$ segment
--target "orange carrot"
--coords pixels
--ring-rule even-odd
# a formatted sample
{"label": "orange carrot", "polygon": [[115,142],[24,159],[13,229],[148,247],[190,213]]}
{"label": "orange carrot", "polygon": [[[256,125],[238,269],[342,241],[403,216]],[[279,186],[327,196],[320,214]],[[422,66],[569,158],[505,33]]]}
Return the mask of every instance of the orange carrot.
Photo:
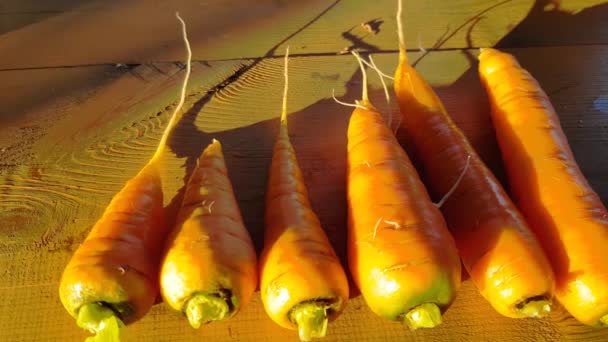
{"label": "orange carrot", "polygon": [[402,116],[402,128],[412,140],[415,152],[421,163],[422,172],[432,194],[437,197],[447,193],[468,163],[469,167],[458,186],[441,208],[450,230],[455,240],[464,265],[480,292],[499,313],[508,317],[539,317],[549,313],[554,287],[554,277],[549,263],[534,235],[500,184],[488,169],[461,131],[452,120],[432,88],[413,67],[408,64],[401,25],[402,4],[400,0],[397,18],[400,44],[399,64],[395,74],[394,88]]}
{"label": "orange carrot", "polygon": [[347,162],[348,240],[348,260],[354,280],[372,311],[381,316],[393,320],[401,320],[412,329],[434,327],[442,322],[441,314],[453,302],[461,280],[461,265],[454,241],[439,210],[432,202],[409,159],[380,114],[368,100],[366,79],[364,67],[360,64],[363,75],[363,95],[352,114],[348,127]]}
{"label": "orange carrot", "polygon": [[198,328],[201,324],[230,317],[249,301],[257,285],[257,259],[252,241],[244,225],[228,175],[220,142],[215,139],[202,153],[188,183],[175,227],[167,241],[165,254],[161,268],[161,292],[165,301],[175,310],[183,311],[194,328]]}
{"label": "orange carrot", "polygon": [[608,263],[606,259],[608,244],[608,212],[579,169],[554,109],[548,97],[533,77],[521,67],[512,55],[492,49],[484,49],[479,56],[479,73],[488,93],[492,109],[492,118],[515,201],[535,232],[551,262],[556,278],[556,297],[571,314],[582,323],[594,326],[608,325]]}
{"label": "orange carrot", "polygon": [[185,24],[177,12],[176,16],[182,25],[182,32],[188,53],[187,69],[181,93],[181,98],[165,130],[155,154],[139,173],[132,178],[114,197],[83,243],[77,249],[63,272],[59,290],[60,298],[67,311],[76,319],[79,326],[98,335],[93,339],[105,341],[117,339],[124,324],[132,323],[144,316],[152,306],[158,294],[158,266],[164,240],[168,231],[163,208],[163,193],[160,173],[162,165],[161,158],[169,135],[181,116],[180,110],[184,102],[186,88],[190,72],[191,52],[187,38]]}
{"label": "orange carrot", "polygon": [[336,318],[344,308],[348,300],[349,290],[345,272],[320,224],[319,220],[311,208],[307,192],[294,150],[289,138],[287,124],[286,98],[288,81],[287,76],[288,54],[285,58],[285,90],[279,132],[273,153],[267,189],[265,218],[266,224],[264,246],[260,259],[261,295],[265,310],[273,321],[285,328],[298,329],[301,340],[307,341],[314,337],[325,337],[328,321]]}

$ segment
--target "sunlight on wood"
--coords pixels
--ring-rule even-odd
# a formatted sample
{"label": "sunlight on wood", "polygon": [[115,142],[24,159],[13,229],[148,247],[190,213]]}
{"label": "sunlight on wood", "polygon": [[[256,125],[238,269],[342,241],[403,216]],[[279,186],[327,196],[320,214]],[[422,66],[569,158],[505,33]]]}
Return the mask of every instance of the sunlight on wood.
{"label": "sunlight on wood", "polygon": [[[9,0],[2,8],[1,17],[21,16],[0,25],[0,69],[28,68],[0,72],[0,182],[0,336],[1,341],[46,339],[56,341],[81,341],[86,335],[62,309],[57,296],[60,271],[117,190],[147,162],[175,105],[183,77],[183,44],[176,32],[173,12],[178,8],[187,23],[194,60],[182,117],[163,156],[168,166],[163,178],[166,205],[172,205],[201,149],[215,137],[223,142],[230,174],[243,217],[257,247],[261,247],[266,178],[276,131],[283,83],[283,50],[290,45],[288,111],[291,134],[313,206],[338,254],[345,261],[345,134],[351,110],[332,101],[332,88],[340,100],[352,103],[361,96],[361,74],[355,58],[337,53],[343,49],[382,50],[372,55],[380,70],[391,76],[397,64],[396,0],[360,1],[313,0],[300,2],[261,0],[254,5],[244,0],[210,1],[165,1],[129,0],[113,3],[100,0],[21,1]],[[489,166],[499,174],[502,169],[485,98],[476,70],[477,49],[460,49],[504,43],[535,76],[550,96],[582,169],[604,202],[608,201],[608,151],[605,147],[608,121],[602,105],[607,85],[608,25],[602,22],[608,12],[605,0],[561,0],[560,10],[546,8],[530,13],[534,0],[441,2],[404,0],[405,44],[416,50],[419,44],[431,53],[409,52],[409,58],[437,92],[454,119]],[[466,280],[453,305],[446,313],[441,327],[412,333],[371,313],[359,295],[350,301],[344,314],[330,325],[327,341],[429,340],[454,341],[491,338],[520,341],[579,339],[602,341],[602,333],[577,324],[559,305],[547,320],[518,320],[501,318]],[[163,304],[156,305],[143,320],[128,328],[127,341],[197,341],[203,339],[222,341],[296,340],[293,332],[279,328],[265,314],[257,293],[252,303],[233,319],[193,331],[185,320]],[[378,77],[369,75],[369,97],[384,111],[384,92]],[[367,32],[360,23],[373,22],[379,32]],[[444,51],[432,51],[438,41]],[[399,113],[394,100],[390,102],[394,113]],[[564,27],[559,33],[555,28],[558,22]]]}

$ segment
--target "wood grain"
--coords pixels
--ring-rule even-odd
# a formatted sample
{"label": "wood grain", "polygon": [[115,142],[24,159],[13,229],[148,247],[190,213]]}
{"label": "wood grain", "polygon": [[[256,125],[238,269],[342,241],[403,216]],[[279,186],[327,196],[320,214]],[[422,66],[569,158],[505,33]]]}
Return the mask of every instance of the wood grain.
{"label": "wood grain", "polygon": [[[29,126],[25,126],[20,122],[3,129],[3,136],[12,135],[19,142],[5,141],[0,150],[11,162],[0,167],[0,218],[3,222],[0,238],[0,253],[14,252],[20,249],[28,250],[69,248],[83,239],[93,221],[123,184],[142,167],[153,153],[177,94],[177,87],[183,76],[182,65],[164,64],[159,66],[145,65],[109,78],[87,96],[60,108],[50,105],[28,114]],[[188,102],[203,96],[250,61],[234,61],[194,65]],[[168,169],[179,170],[179,158]],[[27,132],[24,127],[36,127]],[[33,218],[39,224],[31,224]]]}
{"label": "wood grain", "polygon": [[[0,38],[0,51],[11,51],[0,55],[0,70],[99,64],[142,63],[181,60],[183,53],[173,12],[180,11],[188,23],[196,60],[209,60],[262,57],[277,43],[281,52],[288,43],[294,55],[335,54],[345,48],[358,48],[374,51],[395,51],[397,47],[395,29],[395,14],[396,0],[359,1],[335,0],[284,1],[266,0],[191,1],[187,0],[169,1],[125,0],[117,2],[94,0],[78,2],[63,0],[59,2],[29,1],[20,6],[20,0],[9,0],[0,15],[17,22],[7,24]],[[448,2],[426,1],[405,1],[404,20],[407,46],[413,49],[421,47],[446,49],[494,46],[509,47],[608,44],[608,4],[601,0],[561,0],[559,8],[550,6],[548,0],[462,0]],[[362,29],[361,24],[373,20],[378,24],[379,31],[376,35]]]}
{"label": "wood grain", "polygon": [[[47,104],[27,112],[27,123],[56,116],[56,121],[40,121],[40,128],[29,145],[30,156],[0,170],[0,304],[0,340],[77,341],[88,335],[77,327],[58,301],[57,290],[61,270],[116,191],[143,165],[154,149],[176,97],[177,89],[183,73],[180,64],[145,64],[104,77],[75,101],[74,90],[67,89],[60,112]],[[179,193],[197,155],[213,137],[223,142],[229,170],[243,215],[257,248],[261,248],[264,191],[273,142],[277,131],[282,83],[282,59],[269,58],[261,60],[237,60],[207,64],[196,63],[182,122],[178,125],[165,156],[165,204],[170,208],[179,202]],[[346,129],[350,111],[330,99],[333,88],[338,98],[351,102],[360,97],[361,77],[353,56],[293,57],[290,62],[290,89],[288,105],[292,138],[309,190],[312,204],[340,257],[345,260],[345,213],[344,180]],[[533,73],[551,96],[580,165],[605,204],[608,200],[608,184],[604,176],[608,167],[608,117],[598,100],[607,94],[606,46],[564,47],[508,49]],[[500,317],[479,295],[469,280],[465,282],[453,307],[446,314],[444,324],[437,329],[410,332],[398,323],[385,321],[371,313],[355,289],[345,313],[330,326],[327,341],[548,341],[567,340],[606,341],[606,330],[594,330],[578,324],[561,309],[545,320],[517,320]],[[491,128],[485,96],[480,86],[474,61],[475,49],[411,54],[420,72],[432,83],[454,118],[496,173],[502,169]],[[254,301],[232,320],[192,330],[182,316],[160,303],[141,321],[128,328],[128,341],[186,341],[207,338],[216,341],[297,341],[296,333],[278,327],[267,317],[256,294]],[[370,96],[379,109],[388,112],[378,78],[370,74]],[[393,72],[397,58],[395,53],[375,55],[375,60],[386,72]],[[0,135],[24,123],[7,121]],[[397,113],[393,100],[392,113]]]}

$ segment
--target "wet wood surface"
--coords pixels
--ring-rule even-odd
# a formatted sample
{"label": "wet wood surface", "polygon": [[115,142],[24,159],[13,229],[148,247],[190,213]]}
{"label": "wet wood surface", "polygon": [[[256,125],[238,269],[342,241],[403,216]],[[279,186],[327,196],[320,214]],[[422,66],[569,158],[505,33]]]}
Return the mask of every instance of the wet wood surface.
{"label": "wet wood surface", "polygon": [[[314,207],[335,248],[345,264],[345,135],[350,111],[331,100],[333,89],[337,97],[349,103],[360,97],[361,77],[355,58],[338,52],[346,47],[371,51],[380,68],[391,74],[397,64],[394,1],[291,1],[263,0],[193,1],[179,0],[73,1],[7,0],[0,5],[0,341],[78,341],[87,336],[62,307],[57,294],[62,269],[112,197],[151,157],[176,100],[184,71],[184,52],[174,11],[179,10],[187,22],[195,59],[185,107],[186,113],[169,142],[163,178],[166,204],[171,209],[180,201],[178,193],[202,149],[214,138],[222,141],[237,198],[257,250],[261,250],[266,179],[281,106],[283,54],[287,45],[291,46],[289,108],[291,134]],[[503,172],[488,112],[488,104],[478,78],[475,58],[479,47],[496,46],[514,54],[550,95],[580,166],[605,204],[608,198],[608,4],[601,1],[565,0],[560,2],[515,0],[507,1],[466,0],[450,2],[434,1],[406,1],[404,22],[411,61],[436,90],[452,116],[500,179]],[[374,316],[354,289],[345,313],[330,325],[327,341],[550,341],[565,340],[608,341],[608,331],[584,327],[558,307],[547,320],[510,320],[496,314],[467,279],[440,328],[411,332],[401,325]],[[258,296],[232,320],[192,329],[181,315],[160,302],[145,318],[126,329],[127,341],[185,341],[207,339],[214,341],[297,341],[297,333],[279,327],[266,316]],[[398,113],[397,107],[385,105],[380,80],[370,74],[371,99],[384,112]],[[364,31],[360,23],[371,22],[377,33]]]}

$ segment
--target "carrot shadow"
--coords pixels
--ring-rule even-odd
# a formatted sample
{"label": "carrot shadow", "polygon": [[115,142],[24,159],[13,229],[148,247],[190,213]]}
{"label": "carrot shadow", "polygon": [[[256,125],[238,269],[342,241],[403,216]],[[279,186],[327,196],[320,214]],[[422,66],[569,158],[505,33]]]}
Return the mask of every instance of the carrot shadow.
{"label": "carrot shadow", "polygon": [[[343,266],[347,269],[346,254],[346,209],[345,188],[346,129],[350,112],[329,98],[320,100],[299,111],[289,114],[290,136],[301,168],[312,206]],[[206,145],[214,138],[222,142],[227,165],[237,200],[247,227],[253,240],[258,254],[262,250],[264,238],[264,218],[266,183],[274,144],[279,125],[278,110],[276,119],[266,120],[244,127],[213,133],[202,132],[196,126],[195,117],[212,98],[202,98],[182,119],[169,143],[178,157],[186,157],[186,176],[191,173],[195,159]],[[345,97],[353,101],[360,93],[360,82],[354,81],[360,74],[356,73],[345,83],[349,86]],[[180,201],[180,196],[175,196],[172,203]],[[317,132],[313,136],[308,132]],[[281,100],[277,95],[277,103]]]}
{"label": "carrot shadow", "polygon": [[498,48],[515,48],[552,46],[606,44],[605,38],[608,34],[608,4],[605,3],[586,8],[579,12],[571,13],[560,8],[560,0],[536,0],[534,4],[526,17],[495,45]]}
{"label": "carrot shadow", "polygon": [[[185,170],[184,183],[185,185],[200,154],[213,138],[217,139],[222,142],[227,166],[229,173],[235,174],[229,170],[251,170],[247,177],[232,177],[233,188],[243,216],[244,222],[253,240],[258,254],[262,249],[264,226],[264,197],[267,172],[270,162],[276,129],[272,123],[267,121],[234,130],[230,130],[212,134],[199,130],[195,122],[197,116],[212,99],[219,92],[253,68],[266,58],[273,57],[277,49],[290,39],[317,21],[342,1],[335,0],[314,17],[302,26],[279,41],[266,52],[263,57],[254,59],[253,62],[240,68],[232,75],[209,91],[195,103],[184,115],[175,129],[173,137],[169,139],[168,145],[178,158],[185,158]],[[184,185],[178,192],[166,209],[170,212],[177,210],[185,189]]]}

